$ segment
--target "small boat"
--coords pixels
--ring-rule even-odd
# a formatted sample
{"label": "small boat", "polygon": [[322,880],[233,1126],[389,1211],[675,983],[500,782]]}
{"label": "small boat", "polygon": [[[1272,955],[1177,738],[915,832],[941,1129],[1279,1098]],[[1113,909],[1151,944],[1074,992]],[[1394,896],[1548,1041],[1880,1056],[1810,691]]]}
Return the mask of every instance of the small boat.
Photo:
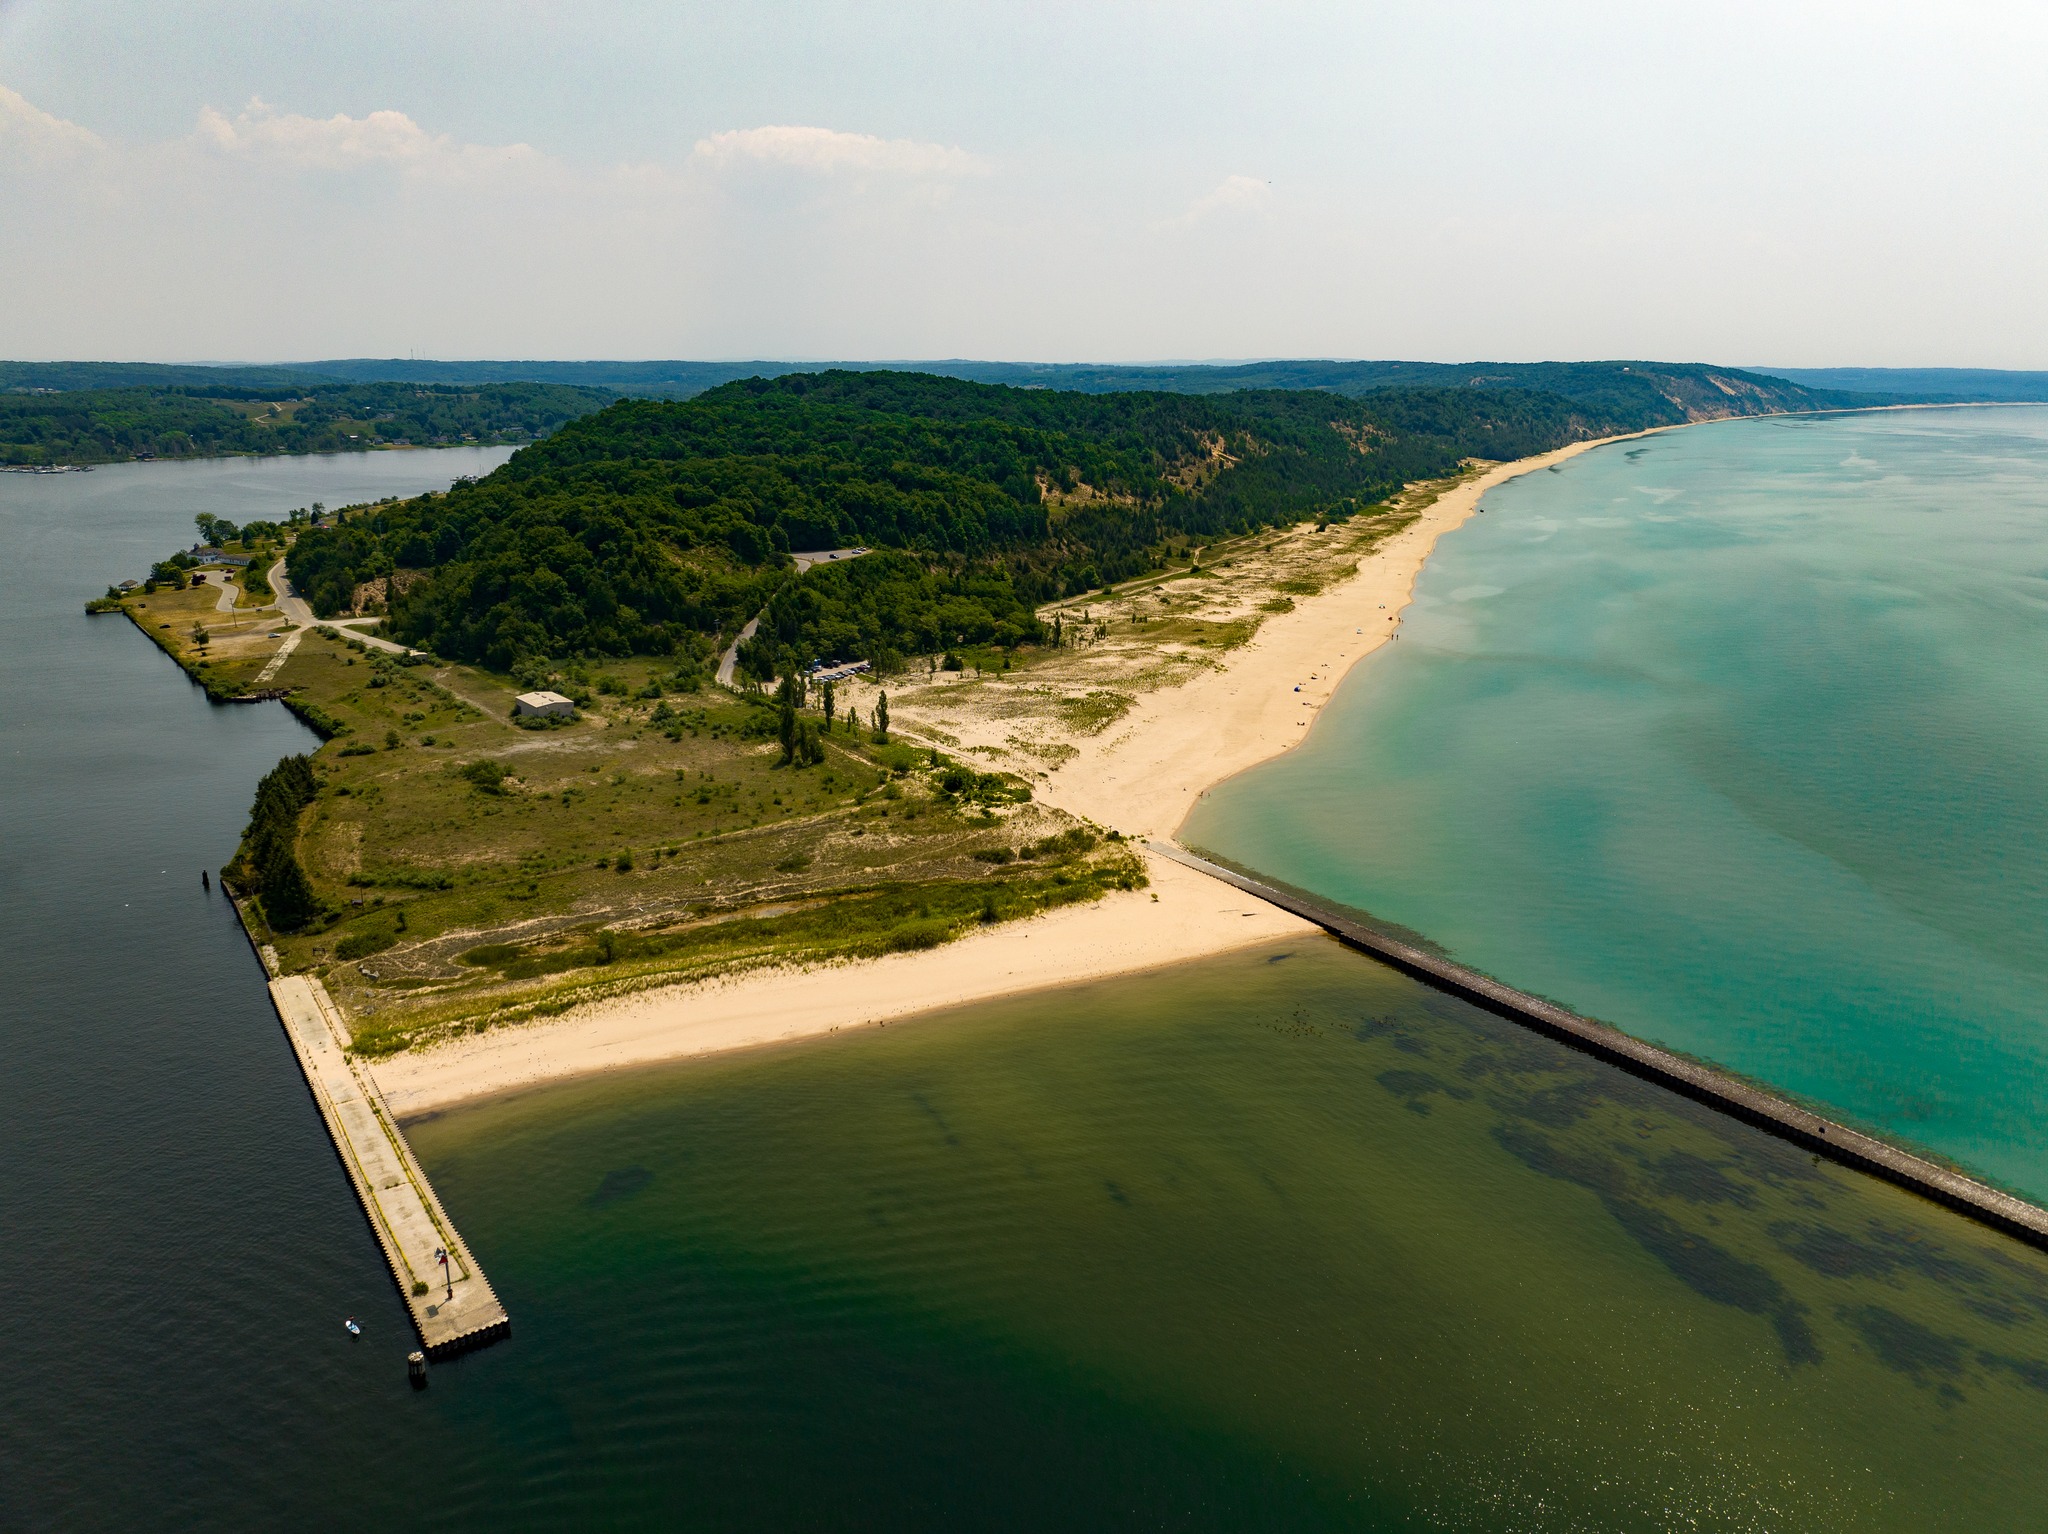
{"label": "small boat", "polygon": [[345,1326],[350,1335],[361,1336],[361,1330],[359,1326],[352,1316],[345,1320]]}

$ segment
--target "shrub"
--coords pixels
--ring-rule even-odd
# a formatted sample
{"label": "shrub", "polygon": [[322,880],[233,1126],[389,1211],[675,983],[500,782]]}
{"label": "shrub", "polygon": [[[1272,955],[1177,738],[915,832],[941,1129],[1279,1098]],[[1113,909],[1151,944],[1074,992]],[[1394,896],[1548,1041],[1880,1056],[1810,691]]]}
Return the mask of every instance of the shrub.
{"label": "shrub", "polygon": [[345,962],[365,958],[393,947],[397,941],[396,934],[388,931],[366,931],[353,933],[337,944],[334,957]]}
{"label": "shrub", "polygon": [[491,794],[503,794],[505,781],[510,775],[509,770],[503,761],[492,758],[485,758],[462,765],[458,770],[459,774],[480,791]]}
{"label": "shrub", "polygon": [[898,927],[888,935],[884,945],[885,950],[893,952],[925,950],[939,946],[948,940],[951,935],[950,923],[935,918],[914,921]]}

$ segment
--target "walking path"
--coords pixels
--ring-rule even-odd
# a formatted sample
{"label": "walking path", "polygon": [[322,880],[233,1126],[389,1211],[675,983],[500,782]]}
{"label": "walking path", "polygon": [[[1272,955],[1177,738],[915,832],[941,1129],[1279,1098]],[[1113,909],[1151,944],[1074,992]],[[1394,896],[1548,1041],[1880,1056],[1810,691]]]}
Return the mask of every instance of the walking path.
{"label": "walking path", "polygon": [[269,983],[273,999],[325,1123],[409,1309],[422,1344],[430,1355],[453,1353],[508,1334],[510,1319],[448,1218],[370,1078],[345,1054],[346,1034],[319,980],[291,975]]}
{"label": "walking path", "polygon": [[250,688],[252,692],[266,687],[281,669],[286,661],[297,647],[306,630],[295,627],[286,637],[282,644],[255,679]]}

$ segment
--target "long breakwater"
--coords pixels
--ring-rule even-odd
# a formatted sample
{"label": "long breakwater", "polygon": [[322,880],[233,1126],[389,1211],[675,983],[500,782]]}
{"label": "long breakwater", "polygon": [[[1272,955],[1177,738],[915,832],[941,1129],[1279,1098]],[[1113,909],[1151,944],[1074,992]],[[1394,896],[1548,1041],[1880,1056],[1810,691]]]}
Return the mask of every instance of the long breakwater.
{"label": "long breakwater", "polygon": [[1262,881],[1172,844],[1154,841],[1148,848],[1308,920],[1348,944],[1423,982],[1840,1163],[1884,1179],[2040,1249],[2048,1250],[2048,1210],[1937,1162],[1818,1114],[1786,1097],[1499,982],[1493,978],[1394,937],[1296,891]]}

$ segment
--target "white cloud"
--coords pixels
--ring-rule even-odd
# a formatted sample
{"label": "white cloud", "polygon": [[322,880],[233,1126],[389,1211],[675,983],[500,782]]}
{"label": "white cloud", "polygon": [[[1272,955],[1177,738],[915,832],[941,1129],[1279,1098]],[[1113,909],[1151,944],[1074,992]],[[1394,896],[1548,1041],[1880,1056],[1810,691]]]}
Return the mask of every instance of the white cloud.
{"label": "white cloud", "polygon": [[917,179],[950,178],[986,174],[988,162],[960,148],[904,139],[890,139],[811,126],[778,125],[720,132],[696,142],[692,158],[714,166],[764,165],[795,169],[822,175],[883,175]]}
{"label": "white cloud", "polygon": [[98,152],[105,148],[103,141],[89,130],[43,111],[9,88],[0,85],[0,153],[11,159],[33,156],[40,158]]}
{"label": "white cloud", "polygon": [[358,118],[340,114],[323,119],[281,112],[258,98],[232,118],[209,106],[201,110],[193,139],[198,146],[228,155],[295,168],[335,171],[381,166],[413,172],[456,173],[541,161],[544,157],[526,143],[492,146],[459,143],[448,135],[429,133],[404,112],[378,109]]}

